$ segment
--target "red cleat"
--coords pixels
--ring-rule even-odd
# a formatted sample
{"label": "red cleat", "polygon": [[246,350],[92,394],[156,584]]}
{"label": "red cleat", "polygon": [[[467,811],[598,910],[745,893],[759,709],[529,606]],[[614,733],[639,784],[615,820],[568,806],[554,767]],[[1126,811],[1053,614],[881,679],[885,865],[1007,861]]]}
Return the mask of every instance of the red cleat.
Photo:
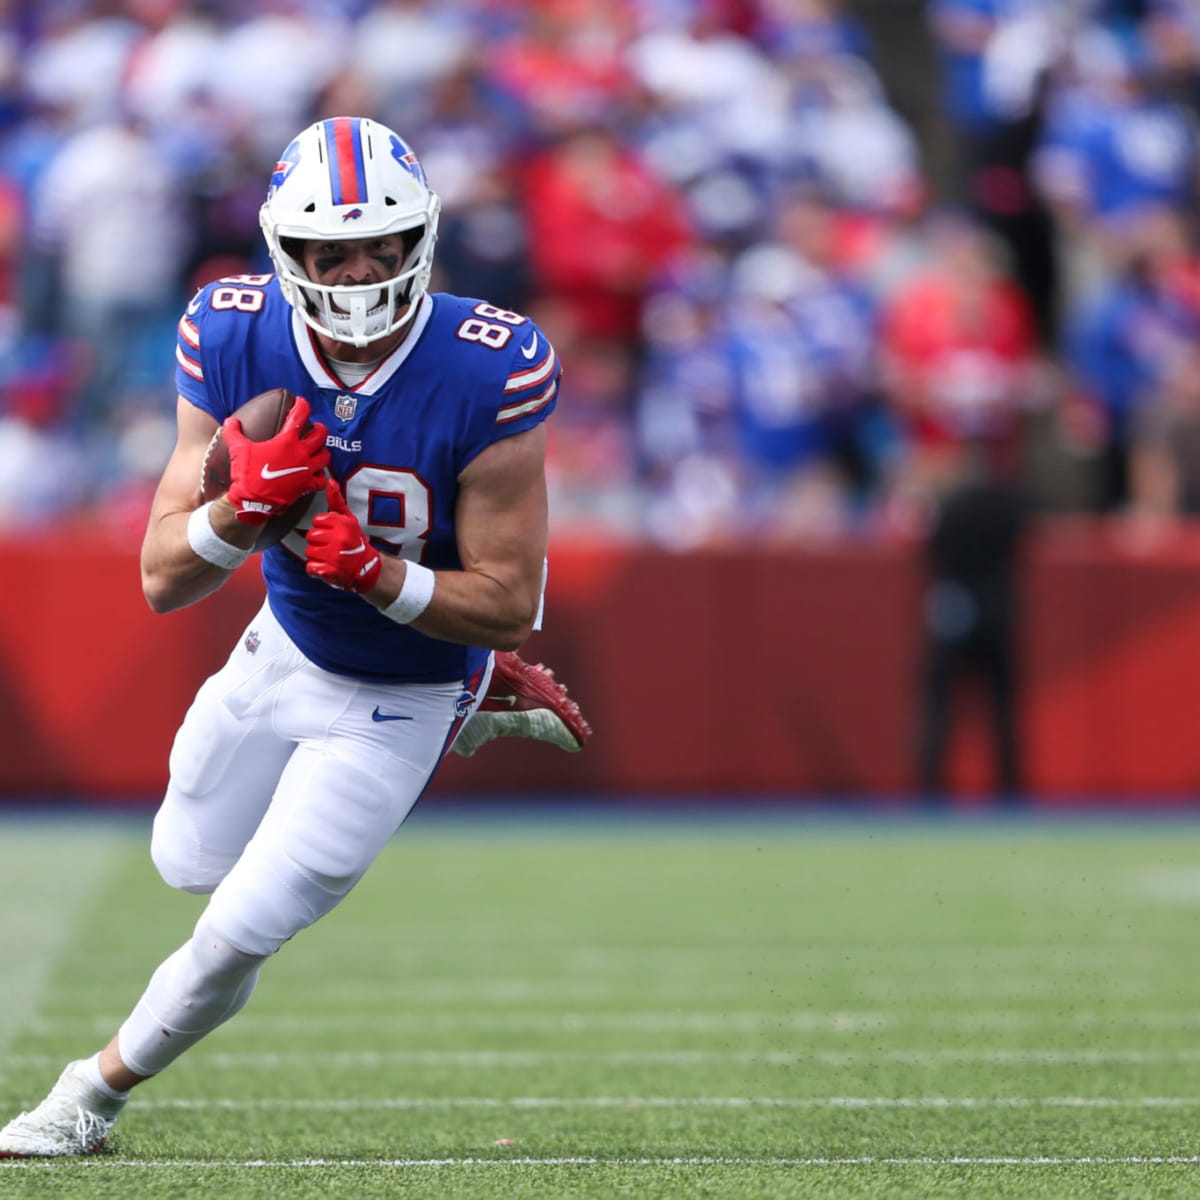
{"label": "red cleat", "polygon": [[576,741],[576,749],[581,749],[591,735],[591,727],[582,714],[577,703],[570,698],[565,687],[555,680],[553,671],[542,664],[531,665],[522,660],[516,652],[496,652],[493,673],[488,690],[480,707],[482,711],[528,711],[536,709],[547,709],[560,719]]}
{"label": "red cleat", "polygon": [[519,737],[548,742],[570,752],[580,751],[591,735],[591,727],[563,686],[555,680],[553,672],[542,664],[532,665],[525,662],[514,652],[497,652],[489,688],[474,716],[466,724],[452,748],[461,756],[469,757],[484,744],[499,737]]}

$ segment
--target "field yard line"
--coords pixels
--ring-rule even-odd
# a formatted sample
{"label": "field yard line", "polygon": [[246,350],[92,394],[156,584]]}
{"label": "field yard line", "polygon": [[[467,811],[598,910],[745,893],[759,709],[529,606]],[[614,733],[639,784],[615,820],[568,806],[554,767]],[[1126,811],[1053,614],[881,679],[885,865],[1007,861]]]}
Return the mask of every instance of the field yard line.
{"label": "field yard line", "polygon": [[85,1167],[90,1170],[121,1168],[162,1169],[194,1168],[198,1169],[399,1168],[515,1167],[544,1166],[651,1167],[667,1166],[834,1167],[860,1166],[1054,1166],[1191,1165],[1200,1163],[1200,1156],[1094,1156],[1072,1157],[1043,1156],[1027,1157],[1010,1156],[830,1157],[675,1157],[617,1158],[579,1157],[516,1158],[368,1159],[227,1160],[149,1160],[97,1158],[62,1160],[0,1160],[0,1169],[53,1170],[59,1167]]}
{"label": "field yard line", "polygon": [[[1183,1063],[1200,1061],[1200,1049],[1014,1049],[939,1048],[868,1051],[792,1051],[770,1050],[723,1051],[689,1050],[497,1050],[469,1051],[449,1050],[364,1052],[307,1050],[295,1053],[200,1053],[194,1060],[206,1069],[293,1069],[298,1062],[349,1069],[368,1069],[401,1066],[452,1066],[466,1068],[523,1068],[581,1063],[618,1065],[701,1066],[726,1063],[778,1067],[848,1066],[893,1063],[913,1065],[950,1063],[1034,1066]],[[44,1055],[11,1056],[8,1063],[25,1067],[46,1067],[57,1061]]]}
{"label": "field yard line", "polygon": [[350,1111],[488,1108],[492,1109],[649,1108],[718,1108],[953,1109],[1068,1108],[1182,1108],[1200,1106],[1200,1097],[951,1097],[937,1096],[903,1097],[629,1097],[514,1097],[510,1098],[398,1097],[367,1099],[326,1098],[194,1099],[133,1100],[133,1106],[139,1109],[191,1109],[250,1110],[277,1109]]}
{"label": "field yard line", "polygon": [[[492,1009],[464,1015],[454,1013],[390,1012],[378,1013],[346,1008],[312,1015],[293,1013],[272,1015],[240,1014],[229,1034],[256,1036],[284,1033],[339,1033],[352,1028],[356,1021],[368,1024],[372,1029],[453,1031],[465,1029],[521,1030],[539,1032],[673,1032],[718,1033],[770,1031],[783,1028],[800,1032],[852,1033],[892,1026],[902,1019],[891,1013],[850,1011],[804,1012],[739,1011],[691,1013],[666,1010],[637,1012],[582,1013],[578,1012],[498,1013]],[[88,1018],[97,1031],[110,1030],[125,1017],[115,1012]],[[911,1023],[940,1025],[922,1012]],[[46,1023],[46,1029],[61,1029],[61,1022]],[[1141,1014],[1132,1013],[1131,1023]]]}
{"label": "field yard line", "polygon": [[[566,955],[568,961],[606,965],[619,960],[648,961],[652,964],[694,960],[702,968],[714,955],[756,958],[786,953],[812,960],[842,962],[848,958],[865,957],[949,961],[1049,957],[1057,963],[1065,959],[1084,958],[1110,960],[1115,953],[1124,956],[1154,953],[1154,942],[1101,939],[1086,942],[1004,943],[991,942],[933,943],[926,940],[865,941],[849,936],[842,942],[825,945],[782,941],[762,942],[718,941],[688,944],[628,945],[575,945]],[[480,947],[479,954],[489,953],[499,958],[494,946]]]}
{"label": "field yard line", "polygon": [[0,1024],[0,1055],[37,1012],[49,977],[76,928],[76,921],[104,880],[115,852],[129,845],[126,837],[93,825],[81,834],[62,825],[3,823],[3,850],[0,854],[0,901],[7,916],[0,923],[0,961],[5,965],[0,977],[0,1007],[5,1019]]}
{"label": "field yard line", "polygon": [[[1069,1012],[929,1010],[902,1012],[835,1010],[747,1010],[709,1011],[653,1010],[586,1013],[576,1011],[504,1012],[488,1009],[475,1012],[376,1012],[355,1008],[354,1019],[367,1022],[372,1029],[429,1031],[487,1030],[582,1033],[593,1032],[632,1032],[729,1033],[789,1030],[799,1032],[850,1034],[899,1026],[943,1029],[951,1027],[960,1032],[996,1029],[1008,1031],[1095,1026],[1180,1029],[1200,1027],[1200,1009],[1132,1009],[1123,1013],[1097,1009],[1075,1009]],[[227,1036],[291,1033],[344,1033],[354,1024],[348,1008],[304,1014],[290,1013],[260,1016],[252,1012],[241,1014]],[[111,1031],[126,1015],[115,1011],[88,1018],[96,1032]],[[36,1032],[61,1030],[61,1018],[51,1022],[32,1022],[28,1027]]]}
{"label": "field yard line", "polygon": [[[628,995],[625,981],[588,976],[499,978],[494,976],[407,979],[369,978],[355,974],[354,1001],[364,1007],[396,1005],[476,1008],[481,1003],[519,1007],[543,1007],[548,1003],[583,1005],[605,1000],[624,1001]],[[996,1003],[998,997],[1056,999],[1062,994],[1063,978],[1047,970],[1024,972],[998,967],[991,973],[972,968],[971,976],[955,979],[953,997],[963,1002]],[[872,977],[865,966],[856,966],[855,988],[862,997],[877,1004],[894,1005],[900,996],[913,1004],[946,1000],[946,988],[931,980],[928,968],[914,978],[879,972]],[[1162,985],[1144,970],[1135,976],[1114,978],[1112,966],[1098,970],[1094,984],[1077,977],[1071,981],[1092,991],[1102,990],[1106,998],[1152,1002],[1162,995]],[[281,995],[301,995],[306,1005],[334,1007],[346,1003],[346,987],[344,975],[337,980],[271,978],[270,985]],[[639,984],[640,993],[665,1005],[687,1004],[699,993],[694,983],[668,975],[658,979],[647,974]],[[703,982],[703,994],[712,1001],[727,999],[734,1005],[745,1000],[745,985],[708,978]],[[101,993],[97,1002],[113,1003]],[[797,984],[793,990],[800,995],[803,989]]]}

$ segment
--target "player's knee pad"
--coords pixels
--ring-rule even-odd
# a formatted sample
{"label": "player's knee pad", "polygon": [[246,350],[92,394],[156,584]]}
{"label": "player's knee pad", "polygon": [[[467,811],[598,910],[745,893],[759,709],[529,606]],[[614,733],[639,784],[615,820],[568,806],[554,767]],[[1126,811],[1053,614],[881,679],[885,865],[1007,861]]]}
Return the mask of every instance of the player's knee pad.
{"label": "player's knee pad", "polygon": [[250,855],[213,895],[206,913],[213,927],[225,941],[245,952],[265,957],[275,952],[283,943],[331,910],[352,887],[358,877],[331,877],[322,875],[294,862],[278,846]]}
{"label": "player's knee pad", "polygon": [[283,943],[333,909],[357,882],[403,817],[394,815],[385,781],[349,766],[340,768],[337,777],[306,811],[305,819],[290,821],[269,836],[255,838],[233,871],[212,896],[207,913],[214,929],[229,943],[244,950],[264,955],[274,953]]}
{"label": "player's knee pad", "polygon": [[221,871],[212,871],[201,874],[192,863],[184,863],[162,850],[152,841],[151,856],[159,875],[167,885],[175,889],[198,895],[211,894],[219,884],[225,872]]}
{"label": "player's knee pad", "polygon": [[150,851],[151,858],[160,876],[168,886],[195,894],[208,894],[214,891],[236,861],[236,857],[217,855],[202,846],[196,831],[184,815],[185,809],[181,795],[175,785],[170,785],[164,802],[153,822]]}
{"label": "player's knee pad", "polygon": [[348,760],[328,758],[317,765],[320,773],[306,801],[306,819],[290,821],[281,832],[279,847],[290,868],[324,891],[344,896],[362,874],[400,824],[428,777],[426,773],[407,770],[420,779],[419,785],[408,789],[401,781],[407,767],[397,761],[391,777]]}

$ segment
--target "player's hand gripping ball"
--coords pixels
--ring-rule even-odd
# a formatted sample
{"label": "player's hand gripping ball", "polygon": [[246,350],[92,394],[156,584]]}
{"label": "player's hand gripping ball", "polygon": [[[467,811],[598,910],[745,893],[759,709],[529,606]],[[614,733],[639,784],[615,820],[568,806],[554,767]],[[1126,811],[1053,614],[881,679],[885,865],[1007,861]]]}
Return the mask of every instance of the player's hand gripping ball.
{"label": "player's hand gripping ball", "polygon": [[323,488],[330,455],[325,444],[328,431],[322,423],[309,421],[311,410],[307,401],[280,387],[253,397],[235,411],[214,434],[205,455],[201,476],[202,500],[207,502],[225,494],[242,522],[261,527],[254,549],[261,550],[276,543],[306,514],[315,494]]}
{"label": "player's hand gripping ball", "polygon": [[381,555],[367,540],[356,517],[349,509],[336,481],[327,478],[325,488],[328,511],[318,514],[314,519],[306,541],[307,573],[332,586],[360,593],[368,592],[378,580],[382,567]]}

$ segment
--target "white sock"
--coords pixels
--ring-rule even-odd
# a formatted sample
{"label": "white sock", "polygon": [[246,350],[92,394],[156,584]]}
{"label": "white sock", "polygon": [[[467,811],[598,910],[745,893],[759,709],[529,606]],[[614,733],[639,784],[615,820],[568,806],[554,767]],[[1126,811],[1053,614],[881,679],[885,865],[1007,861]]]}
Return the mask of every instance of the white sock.
{"label": "white sock", "polygon": [[124,1092],[118,1091],[105,1081],[100,1071],[99,1062],[101,1054],[97,1053],[90,1058],[80,1061],[80,1070],[89,1083],[104,1095],[114,1100],[126,1100],[129,1095],[128,1091]]}

